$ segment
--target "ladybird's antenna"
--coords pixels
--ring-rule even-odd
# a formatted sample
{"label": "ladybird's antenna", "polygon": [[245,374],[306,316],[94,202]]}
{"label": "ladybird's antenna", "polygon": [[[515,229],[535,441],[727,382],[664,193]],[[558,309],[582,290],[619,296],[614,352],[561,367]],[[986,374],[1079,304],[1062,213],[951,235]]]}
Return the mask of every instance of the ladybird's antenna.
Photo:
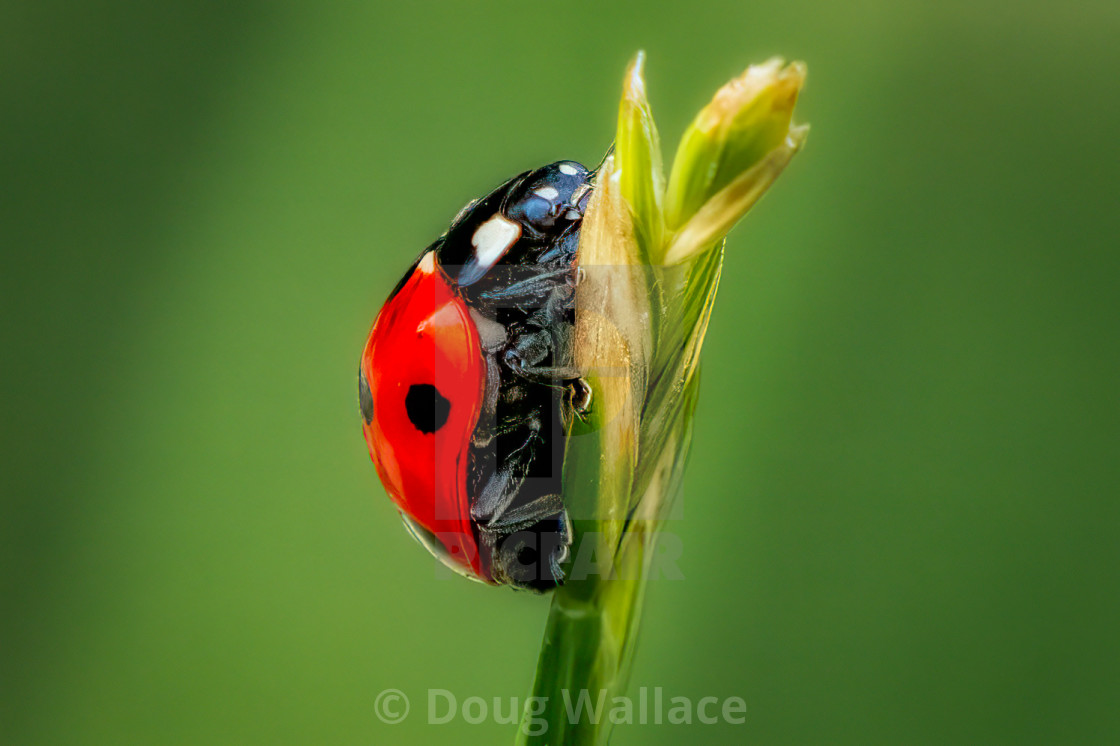
{"label": "ladybird's antenna", "polygon": [[599,171],[601,170],[608,159],[613,155],[615,148],[615,143],[612,141],[600,162],[595,168],[590,171],[589,176],[592,178],[598,175]]}

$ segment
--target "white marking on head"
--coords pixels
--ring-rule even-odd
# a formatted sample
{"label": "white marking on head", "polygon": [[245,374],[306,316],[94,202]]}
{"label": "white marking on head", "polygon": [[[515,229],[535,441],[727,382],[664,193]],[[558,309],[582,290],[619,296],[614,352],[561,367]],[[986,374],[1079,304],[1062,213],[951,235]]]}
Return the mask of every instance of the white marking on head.
{"label": "white marking on head", "polygon": [[432,274],[435,268],[435,251],[429,251],[423,256],[417,266],[418,270],[424,274]]}
{"label": "white marking on head", "polygon": [[521,235],[521,226],[499,214],[496,214],[478,227],[472,237],[471,242],[475,249],[476,257],[479,265],[487,269],[494,265],[510,248]]}
{"label": "white marking on head", "polygon": [[550,186],[545,186],[534,191],[534,194],[541,197],[546,200],[551,201],[557,199],[559,195],[558,189]]}
{"label": "white marking on head", "polygon": [[561,163],[559,167],[560,172],[566,175],[573,176],[578,174],[579,172],[577,168],[571,165],[566,163]]}

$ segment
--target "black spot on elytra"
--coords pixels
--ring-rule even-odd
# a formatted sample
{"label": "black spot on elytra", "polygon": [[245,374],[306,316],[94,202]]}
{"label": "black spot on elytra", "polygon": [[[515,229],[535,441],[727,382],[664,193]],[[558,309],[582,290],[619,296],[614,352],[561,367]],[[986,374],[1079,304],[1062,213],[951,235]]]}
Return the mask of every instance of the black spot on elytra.
{"label": "black spot on elytra", "polygon": [[371,391],[365,376],[359,364],[358,378],[359,400],[360,407],[363,418],[368,425],[372,422],[374,411],[374,406]]}
{"label": "black spot on elytra", "polygon": [[430,384],[416,384],[411,386],[406,397],[405,403],[408,416],[413,425],[423,433],[433,433],[441,428],[447,421],[450,412],[451,404],[449,400],[442,396],[438,389]]}

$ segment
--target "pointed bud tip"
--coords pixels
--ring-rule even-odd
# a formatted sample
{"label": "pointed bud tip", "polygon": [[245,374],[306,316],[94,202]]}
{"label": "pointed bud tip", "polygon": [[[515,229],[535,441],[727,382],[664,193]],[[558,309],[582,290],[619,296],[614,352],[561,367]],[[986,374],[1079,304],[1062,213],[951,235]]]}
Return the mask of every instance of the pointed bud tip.
{"label": "pointed bud tip", "polygon": [[631,61],[628,67],[624,82],[624,97],[642,102],[646,99],[644,75],[645,54],[643,50],[639,50]]}
{"label": "pointed bud tip", "polygon": [[727,83],[717,91],[712,100],[701,113],[696,124],[702,131],[711,132],[721,125],[733,121],[737,114],[757,102],[764,96],[770,98],[770,108],[785,111],[791,111],[807,76],[807,67],[804,62],[796,61],[787,65],[783,58],[775,57],[763,63],[750,66],[740,75]]}

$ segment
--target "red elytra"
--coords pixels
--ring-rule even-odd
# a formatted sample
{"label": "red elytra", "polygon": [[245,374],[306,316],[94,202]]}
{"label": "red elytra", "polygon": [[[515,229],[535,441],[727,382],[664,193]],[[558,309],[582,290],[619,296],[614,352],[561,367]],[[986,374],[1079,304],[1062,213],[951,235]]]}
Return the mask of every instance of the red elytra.
{"label": "red elytra", "polygon": [[[485,387],[485,371],[478,331],[463,300],[437,266],[435,252],[425,254],[399,291],[387,302],[375,321],[363,352],[361,368],[373,397],[373,420],[362,425],[372,460],[393,502],[418,524],[434,534],[454,560],[480,578],[485,578],[471,522],[467,482],[470,439],[477,425]],[[412,389],[434,387],[446,409],[446,420],[437,423],[432,433],[414,423],[405,402]]]}

